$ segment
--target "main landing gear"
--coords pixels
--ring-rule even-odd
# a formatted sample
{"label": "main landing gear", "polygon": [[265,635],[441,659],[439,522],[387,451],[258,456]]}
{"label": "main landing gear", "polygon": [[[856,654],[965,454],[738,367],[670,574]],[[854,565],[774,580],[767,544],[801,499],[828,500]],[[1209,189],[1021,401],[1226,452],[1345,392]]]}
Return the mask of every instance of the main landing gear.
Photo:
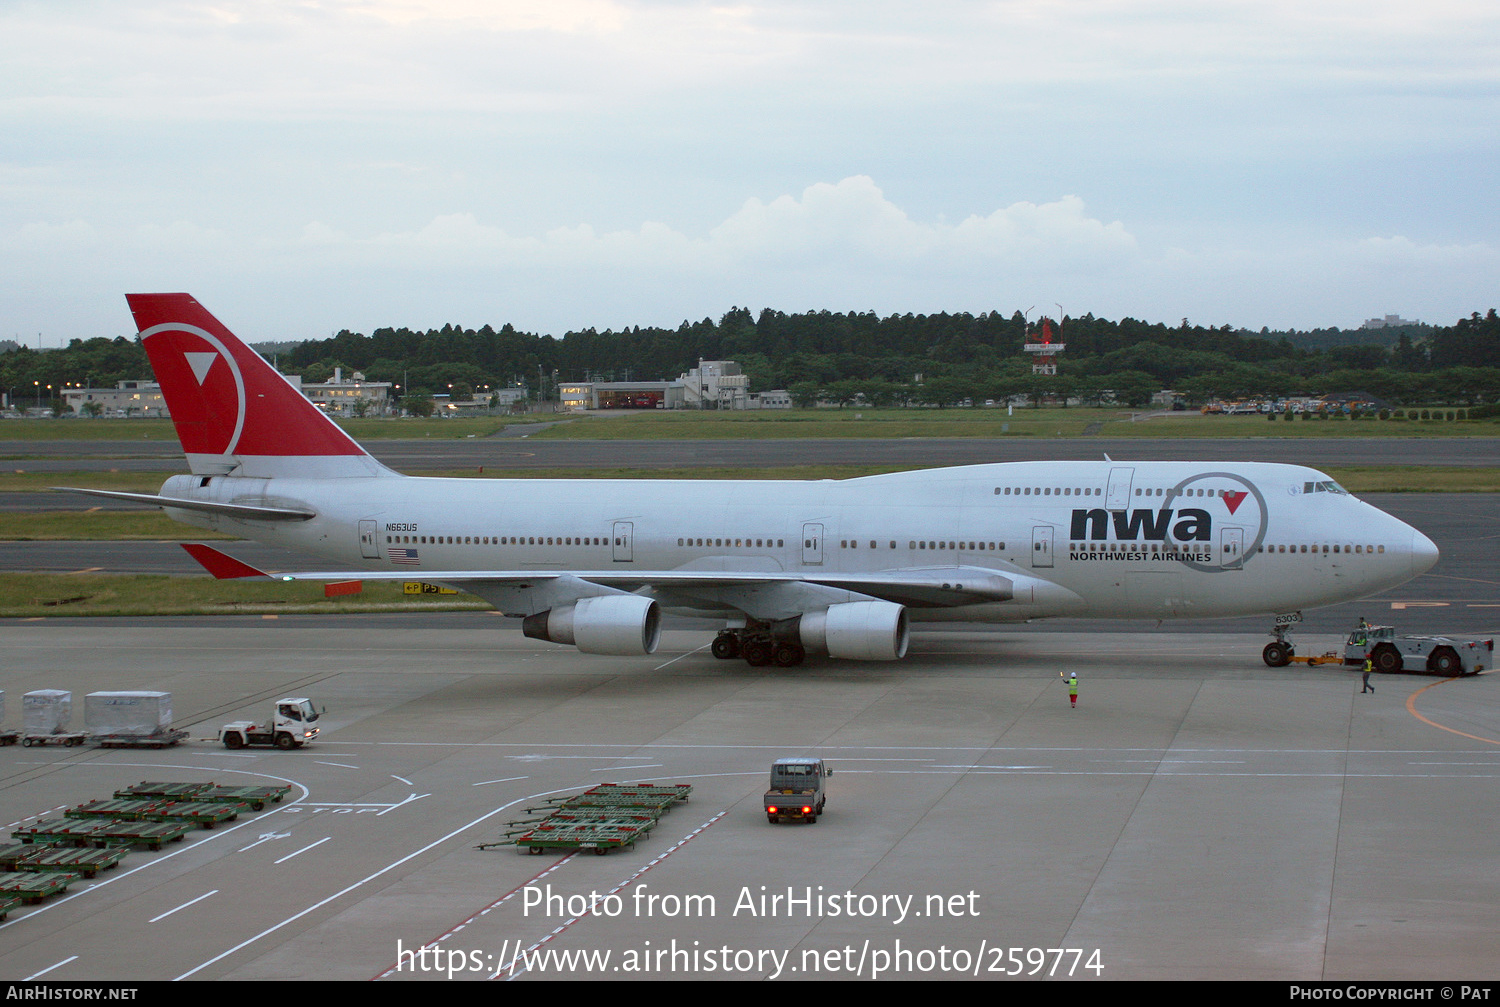
{"label": "main landing gear", "polygon": [[777,638],[767,625],[722,630],[711,644],[711,652],[717,658],[726,660],[741,657],[752,667],[762,667],[772,665],[785,668],[800,665],[804,661],[806,654],[802,645],[794,640]]}

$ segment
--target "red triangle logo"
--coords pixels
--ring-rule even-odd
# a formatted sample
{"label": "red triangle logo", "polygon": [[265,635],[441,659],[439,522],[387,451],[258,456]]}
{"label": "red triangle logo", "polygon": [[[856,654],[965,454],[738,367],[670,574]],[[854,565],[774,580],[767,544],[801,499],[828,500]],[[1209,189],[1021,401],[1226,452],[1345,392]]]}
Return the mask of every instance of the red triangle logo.
{"label": "red triangle logo", "polygon": [[1249,494],[1244,491],[1225,491],[1223,497],[1227,505],[1231,516],[1235,513],[1238,507]]}

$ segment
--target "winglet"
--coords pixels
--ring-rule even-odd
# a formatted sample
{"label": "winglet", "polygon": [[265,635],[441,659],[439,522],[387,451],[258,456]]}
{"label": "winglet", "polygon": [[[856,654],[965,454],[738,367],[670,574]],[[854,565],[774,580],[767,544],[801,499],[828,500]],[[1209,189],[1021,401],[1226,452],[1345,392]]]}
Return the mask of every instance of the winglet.
{"label": "winglet", "polygon": [[181,543],[182,547],[201,565],[217,579],[228,579],[272,576],[265,572],[242,562],[208,545],[199,543]]}

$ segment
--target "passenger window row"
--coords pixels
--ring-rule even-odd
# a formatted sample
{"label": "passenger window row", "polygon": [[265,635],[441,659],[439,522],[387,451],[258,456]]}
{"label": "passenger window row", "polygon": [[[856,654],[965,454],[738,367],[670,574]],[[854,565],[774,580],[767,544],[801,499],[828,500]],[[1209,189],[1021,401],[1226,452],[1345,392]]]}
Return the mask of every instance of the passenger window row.
{"label": "passenger window row", "polygon": [[[511,545],[515,546],[526,545],[610,546],[611,540],[607,537],[572,536],[472,536],[386,535],[386,544],[467,545],[481,545],[488,546]],[[623,538],[615,538],[614,545],[623,544]]]}
{"label": "passenger window row", "polygon": [[1093,496],[1102,495],[1103,491],[1099,488],[1049,487],[994,487],[994,495],[1012,495],[1021,496],[1025,495],[1048,496]]}
{"label": "passenger window row", "polygon": [[[1316,553],[1329,554],[1330,548],[1329,544],[1313,545],[1302,544],[1298,545],[1266,545],[1261,547],[1260,552],[1281,554],[1286,553]],[[1331,547],[1331,553],[1336,554],[1360,554],[1364,553],[1375,554],[1383,554],[1385,550],[1385,545],[1351,545],[1345,544],[1341,546],[1336,544]]]}

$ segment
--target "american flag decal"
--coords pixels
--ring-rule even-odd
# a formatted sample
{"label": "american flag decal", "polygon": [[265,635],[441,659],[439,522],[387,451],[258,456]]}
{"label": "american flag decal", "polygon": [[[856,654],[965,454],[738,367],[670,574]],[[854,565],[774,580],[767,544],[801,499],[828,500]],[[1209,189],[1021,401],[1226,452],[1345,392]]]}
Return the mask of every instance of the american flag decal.
{"label": "american flag decal", "polygon": [[394,547],[387,550],[391,562],[402,565],[419,565],[418,549],[412,548],[401,548]]}

